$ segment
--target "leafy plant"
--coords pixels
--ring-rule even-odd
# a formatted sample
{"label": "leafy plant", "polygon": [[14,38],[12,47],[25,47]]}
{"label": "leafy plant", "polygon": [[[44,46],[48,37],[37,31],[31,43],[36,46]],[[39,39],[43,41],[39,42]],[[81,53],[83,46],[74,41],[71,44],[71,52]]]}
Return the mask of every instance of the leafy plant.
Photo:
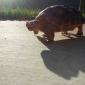
{"label": "leafy plant", "polygon": [[41,10],[37,9],[32,9],[22,8],[18,8],[10,9],[12,8],[9,8],[5,9],[0,9],[0,19],[3,20],[8,20],[6,19],[12,20],[16,20],[14,19],[19,20],[24,20],[31,19],[35,18],[35,17],[39,12]]}

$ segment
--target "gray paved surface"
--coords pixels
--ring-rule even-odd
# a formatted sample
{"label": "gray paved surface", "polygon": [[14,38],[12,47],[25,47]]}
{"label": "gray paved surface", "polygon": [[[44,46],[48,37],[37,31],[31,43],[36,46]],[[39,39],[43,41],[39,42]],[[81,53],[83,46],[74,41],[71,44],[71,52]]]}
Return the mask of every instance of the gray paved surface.
{"label": "gray paved surface", "polygon": [[[60,33],[57,33],[55,38],[55,42],[53,43],[48,44],[44,43],[42,39],[40,37],[36,38],[33,33],[28,31],[25,26],[25,22],[12,21],[0,21],[0,85],[85,85],[85,37],[79,38],[67,39],[67,37],[61,36]],[[82,27],[85,28],[85,26]],[[71,36],[74,37],[76,36]]]}

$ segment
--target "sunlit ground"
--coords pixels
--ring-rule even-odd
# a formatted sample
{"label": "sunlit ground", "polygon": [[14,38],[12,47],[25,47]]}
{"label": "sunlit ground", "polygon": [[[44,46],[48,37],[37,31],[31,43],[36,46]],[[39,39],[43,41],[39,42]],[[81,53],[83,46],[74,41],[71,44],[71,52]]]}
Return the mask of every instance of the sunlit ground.
{"label": "sunlit ground", "polygon": [[[36,38],[32,32],[28,31],[25,25],[27,23],[24,21],[21,22],[17,21],[0,21],[0,84],[3,85],[58,85],[84,85],[85,83],[85,38],[74,39],[64,40],[68,38],[64,36],[63,37],[60,33],[56,33],[55,40],[56,42],[48,44],[44,43]],[[84,30],[84,36],[85,34],[85,29]],[[41,34],[42,33],[38,34],[41,35]],[[59,41],[62,40],[64,41]],[[85,28],[85,24],[84,27]]]}

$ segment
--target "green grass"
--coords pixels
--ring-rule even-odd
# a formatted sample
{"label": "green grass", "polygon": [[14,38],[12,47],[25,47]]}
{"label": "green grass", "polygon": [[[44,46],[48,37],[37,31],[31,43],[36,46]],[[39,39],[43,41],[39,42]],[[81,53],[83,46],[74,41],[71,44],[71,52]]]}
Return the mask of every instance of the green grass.
{"label": "green grass", "polygon": [[83,13],[84,18],[85,17],[85,13]]}
{"label": "green grass", "polygon": [[38,14],[40,10],[38,9],[28,9],[24,8],[26,9],[22,8],[16,8],[14,9],[0,9],[0,20],[26,20],[30,19],[28,20],[34,19],[37,14]]}

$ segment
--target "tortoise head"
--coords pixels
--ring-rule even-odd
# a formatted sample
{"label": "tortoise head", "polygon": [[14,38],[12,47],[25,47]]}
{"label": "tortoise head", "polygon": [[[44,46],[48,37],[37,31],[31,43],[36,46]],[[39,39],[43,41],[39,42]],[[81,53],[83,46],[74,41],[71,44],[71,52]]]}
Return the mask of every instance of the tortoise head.
{"label": "tortoise head", "polygon": [[39,20],[32,20],[27,22],[26,23],[26,27],[27,27],[29,31],[34,31],[36,28],[37,24]]}

